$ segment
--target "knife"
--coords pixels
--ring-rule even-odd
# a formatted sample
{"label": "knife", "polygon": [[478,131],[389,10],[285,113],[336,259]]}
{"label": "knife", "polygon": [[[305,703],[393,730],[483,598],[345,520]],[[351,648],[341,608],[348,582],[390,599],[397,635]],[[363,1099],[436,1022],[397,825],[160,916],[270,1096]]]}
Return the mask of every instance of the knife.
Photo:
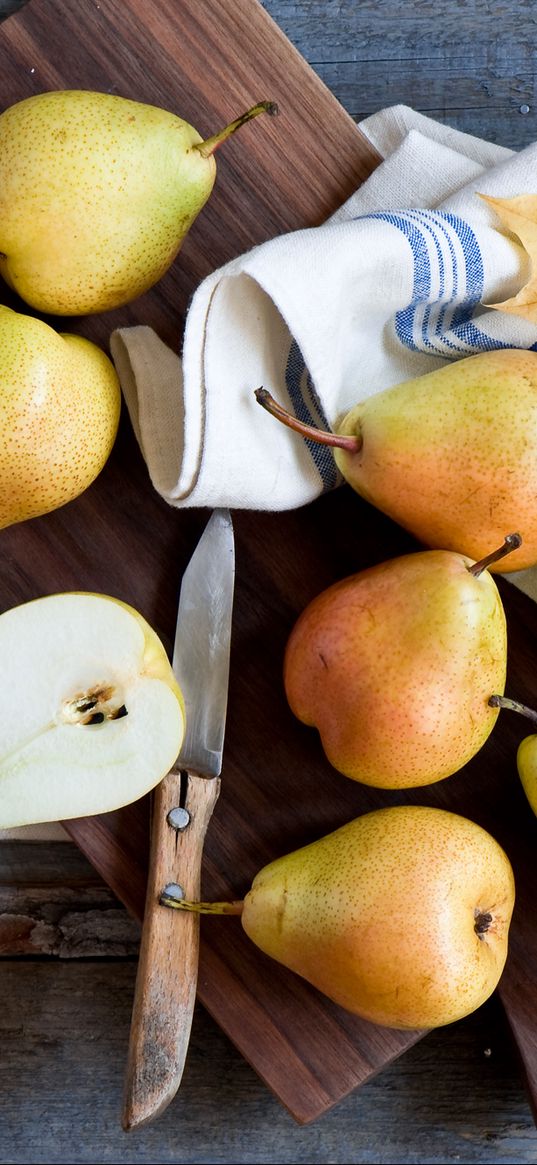
{"label": "knife", "polygon": [[185,699],[186,731],[178,761],[153,793],[148,881],[128,1050],[122,1126],[126,1131],[146,1124],[165,1110],[180,1086],[189,1040],[196,995],[199,951],[199,915],[170,910],[158,903],[164,887],[173,887],[175,893],[197,901],[200,896],[201,861],[205,834],[219,793],[227,702],[235,564],[233,526],[228,510],[214,510],[185,571],[181,583],[172,667]]}

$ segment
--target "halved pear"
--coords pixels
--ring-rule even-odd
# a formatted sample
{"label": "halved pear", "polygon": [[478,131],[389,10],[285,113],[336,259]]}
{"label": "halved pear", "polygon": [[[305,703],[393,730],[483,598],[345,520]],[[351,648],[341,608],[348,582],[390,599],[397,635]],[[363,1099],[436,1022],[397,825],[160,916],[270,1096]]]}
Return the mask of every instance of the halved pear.
{"label": "halved pear", "polygon": [[71,592],[39,598],[6,611],[0,617],[0,828],[90,815],[110,811],[140,798],[164,777],[178,757],[184,734],[184,701],[162,642],[141,614],[123,602],[109,596],[82,592]]}

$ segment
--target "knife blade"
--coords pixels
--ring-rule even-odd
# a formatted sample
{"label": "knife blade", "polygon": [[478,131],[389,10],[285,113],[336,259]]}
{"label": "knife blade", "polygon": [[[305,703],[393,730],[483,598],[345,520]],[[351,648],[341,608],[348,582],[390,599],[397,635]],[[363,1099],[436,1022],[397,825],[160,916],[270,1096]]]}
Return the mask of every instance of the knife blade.
{"label": "knife blade", "polygon": [[201,863],[205,834],[219,794],[226,719],[235,564],[233,527],[229,510],[214,510],[182,577],[172,667],[185,699],[185,735],[177,762],[153,793],[148,881],[128,1050],[122,1125],[126,1131],[148,1123],[165,1110],[180,1086],[188,1047],[196,995],[199,949],[199,915],[169,910],[158,903],[163,887],[173,885],[176,893],[195,900],[200,898]]}

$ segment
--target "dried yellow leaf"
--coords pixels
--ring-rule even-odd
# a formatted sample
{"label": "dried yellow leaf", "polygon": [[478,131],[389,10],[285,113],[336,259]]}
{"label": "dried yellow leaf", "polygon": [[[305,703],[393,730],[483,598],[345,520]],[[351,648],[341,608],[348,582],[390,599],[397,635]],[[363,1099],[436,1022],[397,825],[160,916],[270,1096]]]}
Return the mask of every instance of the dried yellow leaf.
{"label": "dried yellow leaf", "polygon": [[531,264],[531,277],[516,295],[500,303],[490,304],[486,306],[522,317],[533,323],[537,323],[537,272],[533,272],[537,264],[537,195],[527,194],[504,199],[483,195],[479,196],[494,209],[504,227],[517,237],[528,254]]}

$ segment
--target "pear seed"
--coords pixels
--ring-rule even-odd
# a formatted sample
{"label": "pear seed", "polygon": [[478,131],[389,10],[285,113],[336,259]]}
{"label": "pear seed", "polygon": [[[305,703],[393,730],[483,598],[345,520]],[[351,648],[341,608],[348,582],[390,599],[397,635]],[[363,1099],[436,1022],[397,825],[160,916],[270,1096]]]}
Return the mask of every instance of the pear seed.
{"label": "pear seed", "polygon": [[128,711],[125,705],[123,704],[116,710],[110,713],[109,718],[113,720],[117,719],[122,718],[128,715]]}
{"label": "pear seed", "polygon": [[98,684],[85,694],[79,694],[74,699],[66,701],[63,708],[64,719],[73,724],[85,726],[99,724],[106,720],[113,720],[121,718],[128,714],[125,704],[114,703],[115,690],[112,684]]}

